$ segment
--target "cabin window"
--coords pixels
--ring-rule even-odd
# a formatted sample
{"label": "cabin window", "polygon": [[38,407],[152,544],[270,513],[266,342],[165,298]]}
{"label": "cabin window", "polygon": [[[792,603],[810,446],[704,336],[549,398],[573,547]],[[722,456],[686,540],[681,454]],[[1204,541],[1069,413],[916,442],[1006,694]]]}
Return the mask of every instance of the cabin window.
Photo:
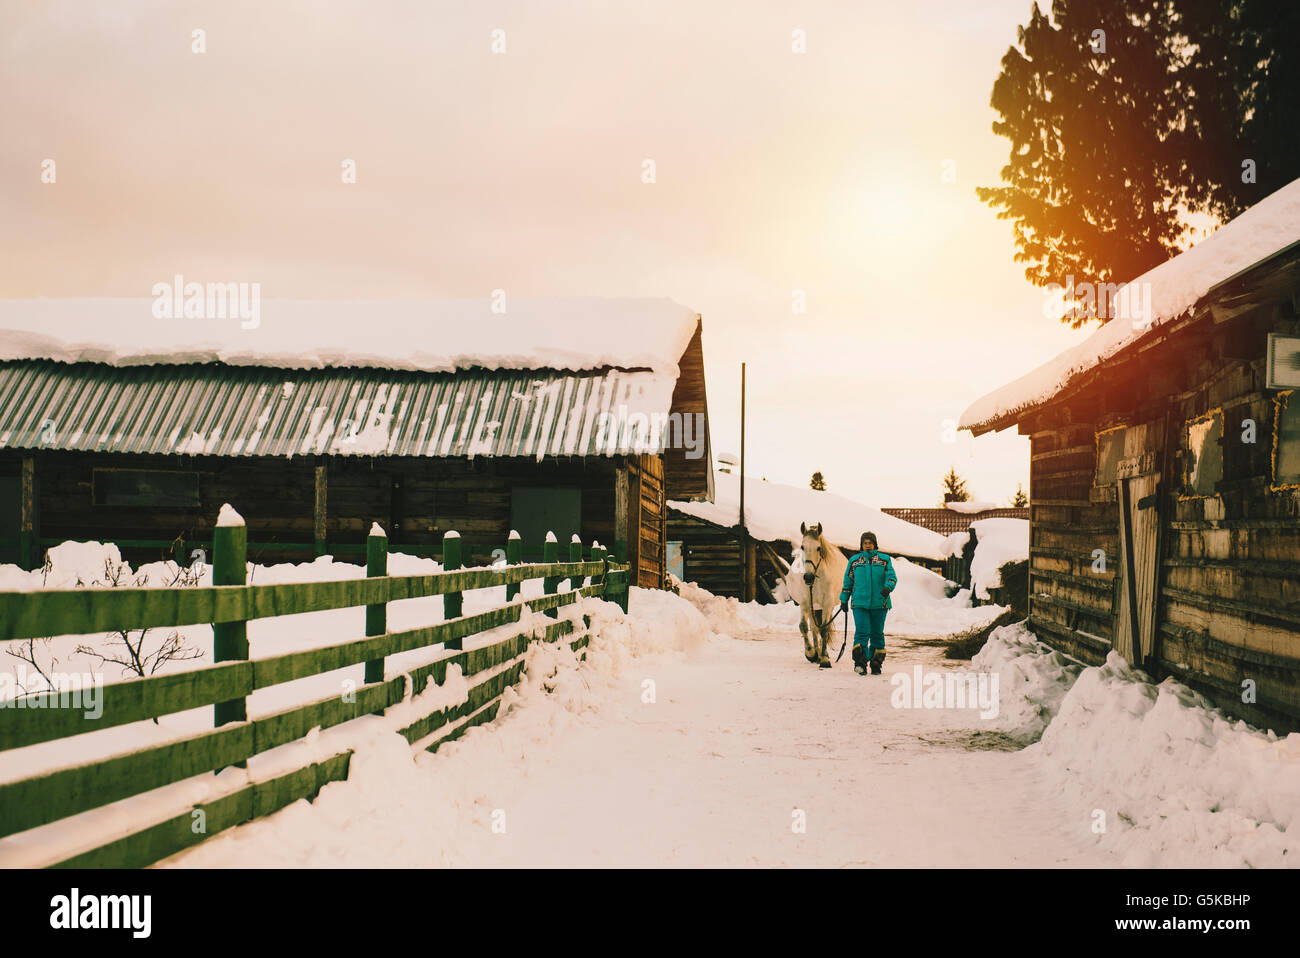
{"label": "cabin window", "polygon": [[567,560],[570,538],[581,530],[582,489],[575,487],[533,487],[515,486],[512,492],[511,505],[511,528],[521,534],[526,558],[541,558],[543,544],[548,532],[553,532],[560,544],[560,560]]}
{"label": "cabin window", "polygon": [[1216,494],[1216,485],[1223,479],[1222,414],[1218,412],[1201,419],[1189,422],[1186,427],[1186,454],[1184,474],[1184,494],[1190,496],[1212,496]]}
{"label": "cabin window", "polygon": [[1276,437],[1274,457],[1274,484],[1279,485],[1300,485],[1300,394],[1292,391],[1277,396]]}
{"label": "cabin window", "polygon": [[160,471],[120,469],[94,469],[93,474],[93,503],[97,506],[197,507],[200,503],[197,473],[174,471]]}

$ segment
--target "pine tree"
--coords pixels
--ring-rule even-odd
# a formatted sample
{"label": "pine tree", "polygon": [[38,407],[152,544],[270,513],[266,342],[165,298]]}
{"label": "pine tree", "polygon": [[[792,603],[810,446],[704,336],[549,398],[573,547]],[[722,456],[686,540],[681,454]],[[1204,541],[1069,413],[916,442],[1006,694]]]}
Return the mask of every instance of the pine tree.
{"label": "pine tree", "polygon": [[969,501],[970,497],[964,480],[959,477],[954,468],[950,468],[949,473],[943,477],[944,503],[953,502],[964,502]]}
{"label": "pine tree", "polygon": [[1029,506],[1029,500],[1023,489],[1023,485],[1018,483],[1018,488],[1011,501],[1011,506],[1015,508],[1023,508]]}
{"label": "pine tree", "polygon": [[825,491],[827,487],[823,475],[820,471],[815,471],[812,475],[810,482],[811,489],[818,491]]}
{"label": "pine tree", "polygon": [[[1186,228],[1184,209],[1230,218],[1300,175],[1300,152],[1294,148],[1294,131],[1300,123],[1300,55],[1293,37],[1300,28],[1300,5],[1269,0],[1053,0],[1050,17],[1034,5],[992,88],[991,104],[1000,115],[992,130],[1010,140],[1012,150],[999,187],[977,189],[978,197],[1014,223],[1016,260],[1026,264],[1025,277],[1036,286],[1125,283],[1170,258],[1193,239]],[[1062,318],[1073,327],[1114,316],[1102,294]]]}

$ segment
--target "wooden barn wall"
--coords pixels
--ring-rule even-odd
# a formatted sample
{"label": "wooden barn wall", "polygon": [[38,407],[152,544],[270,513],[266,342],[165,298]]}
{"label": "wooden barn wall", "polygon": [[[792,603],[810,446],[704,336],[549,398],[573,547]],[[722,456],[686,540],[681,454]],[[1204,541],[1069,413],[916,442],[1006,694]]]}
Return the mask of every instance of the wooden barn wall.
{"label": "wooden barn wall", "polygon": [[695,583],[713,594],[739,598],[742,582],[741,553],[737,535],[732,531],[724,530],[683,513],[671,512],[668,523],[668,539],[682,542],[685,580]]}
{"label": "wooden barn wall", "polygon": [[[1155,654],[1143,666],[1158,676],[1175,675],[1232,713],[1273,728],[1300,728],[1300,489],[1274,487],[1272,465],[1276,393],[1265,390],[1265,355],[1268,332],[1300,333],[1290,302],[1258,308],[1218,325],[1206,317],[1175,332],[1158,345],[1107,371],[1084,389],[1025,418],[1019,429],[1031,436],[1031,627],[1047,642],[1088,663],[1102,662],[1114,639],[1120,598],[1116,577],[1120,515],[1114,487],[1096,487],[1097,432],[1146,424],[1144,444],[1160,459],[1159,520]],[[1222,415],[1223,478],[1212,495],[1190,495],[1185,487],[1187,423],[1217,412]],[[1242,701],[1245,680],[1255,684],[1256,702]],[[1243,442],[1247,419],[1256,423],[1256,442]],[[1094,556],[1100,548],[1109,559],[1100,572]]]}
{"label": "wooden barn wall", "polygon": [[[228,501],[246,518],[250,542],[273,544],[249,551],[253,561],[310,561],[314,536],[316,465],[326,464],[326,550],[355,561],[374,520],[385,527],[395,550],[404,545],[438,548],[445,530],[461,532],[468,564],[488,562],[494,549],[503,547],[510,530],[511,491],[516,485],[575,486],[582,488],[581,530],[585,548],[595,539],[610,545],[616,536],[614,477],[619,460],[593,459],[537,460],[531,459],[426,460],[341,458],[317,459],[175,457],[35,452],[40,537],[46,539],[161,540],[209,541],[219,506]],[[195,507],[95,506],[92,496],[93,469],[179,470],[198,474],[199,504]],[[123,548],[123,556],[134,562],[168,557],[170,550],[156,547]],[[0,471],[15,472],[25,453],[12,450],[0,452]],[[642,548],[646,567],[662,562],[662,549],[651,540]],[[647,481],[644,497],[653,498],[659,492]],[[661,505],[649,512],[662,516]]]}
{"label": "wooden barn wall", "polygon": [[641,455],[628,463],[628,561],[636,571],[636,584],[645,588],[662,588],[665,580],[666,527],[667,515],[663,456],[657,455]]}
{"label": "wooden barn wall", "polygon": [[688,458],[684,445],[674,442],[663,452],[664,478],[669,499],[684,500],[706,498],[709,494],[709,475],[711,470],[705,373],[702,345],[702,324],[697,323],[696,330],[679,363],[679,374],[672,397],[671,411],[685,419],[690,416],[691,440],[702,454],[697,458]]}

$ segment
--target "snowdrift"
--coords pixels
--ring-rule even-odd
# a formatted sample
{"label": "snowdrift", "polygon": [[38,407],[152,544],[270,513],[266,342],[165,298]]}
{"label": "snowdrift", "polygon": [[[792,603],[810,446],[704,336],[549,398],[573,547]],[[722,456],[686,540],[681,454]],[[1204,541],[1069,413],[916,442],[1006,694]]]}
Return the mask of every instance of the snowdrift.
{"label": "snowdrift", "polygon": [[1024,751],[1047,773],[1050,789],[1076,814],[1080,832],[1119,856],[1125,865],[1144,867],[1300,867],[1300,732],[1282,738],[1227,717],[1202,696],[1171,678],[1156,685],[1112,651],[1102,666],[1085,668],[1040,644],[1021,624],[997,629],[973,662],[974,668],[995,670],[1000,674],[1001,728],[1017,734],[1041,734],[1041,739]]}

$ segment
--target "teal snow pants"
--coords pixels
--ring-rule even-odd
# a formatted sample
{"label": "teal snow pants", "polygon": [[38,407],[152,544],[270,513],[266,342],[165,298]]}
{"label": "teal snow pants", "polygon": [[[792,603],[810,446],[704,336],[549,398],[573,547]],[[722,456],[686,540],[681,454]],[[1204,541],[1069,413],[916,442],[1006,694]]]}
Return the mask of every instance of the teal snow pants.
{"label": "teal snow pants", "polygon": [[887,610],[883,608],[873,609],[853,607],[854,628],[854,646],[862,646],[869,658],[876,650],[883,650],[885,646],[884,637],[884,626]]}

